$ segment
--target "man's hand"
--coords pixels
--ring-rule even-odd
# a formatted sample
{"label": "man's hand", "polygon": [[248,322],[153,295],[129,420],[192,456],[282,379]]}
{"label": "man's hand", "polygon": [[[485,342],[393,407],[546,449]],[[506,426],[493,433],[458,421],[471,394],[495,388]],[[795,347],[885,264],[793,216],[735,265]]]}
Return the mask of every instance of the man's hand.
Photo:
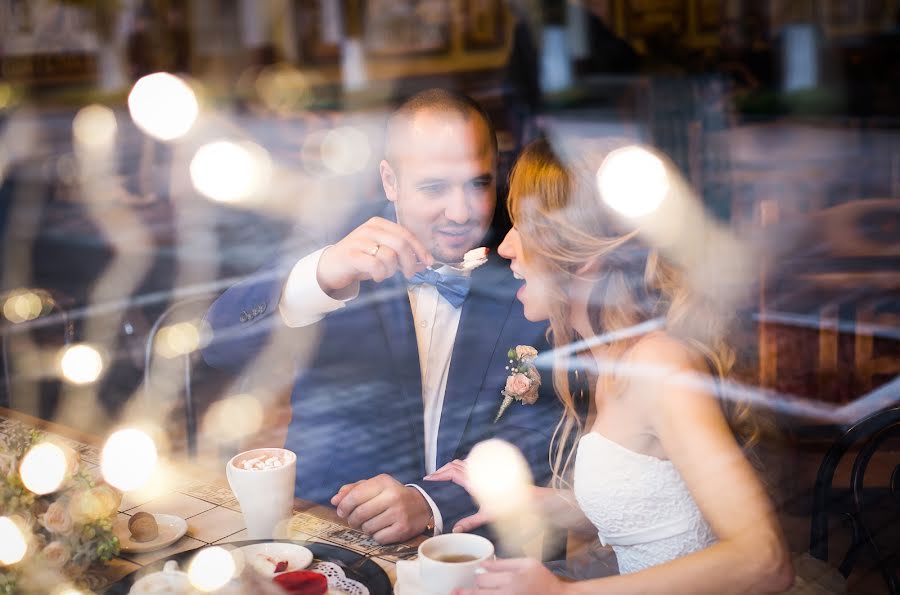
{"label": "man's hand", "polygon": [[410,231],[398,224],[379,217],[374,217],[358,227],[341,240],[323,252],[319,261],[317,272],[317,281],[324,292],[334,297],[361,280],[373,280],[379,283],[400,271],[408,278],[432,263],[433,258],[426,248]]}
{"label": "man's hand", "polygon": [[407,540],[423,532],[431,518],[432,514],[429,504],[416,488],[403,485],[387,474],[382,474],[373,478],[342,486],[338,492],[331,500],[332,505],[336,506],[338,516],[346,520],[351,527],[358,529],[373,537],[380,544],[396,543]]}

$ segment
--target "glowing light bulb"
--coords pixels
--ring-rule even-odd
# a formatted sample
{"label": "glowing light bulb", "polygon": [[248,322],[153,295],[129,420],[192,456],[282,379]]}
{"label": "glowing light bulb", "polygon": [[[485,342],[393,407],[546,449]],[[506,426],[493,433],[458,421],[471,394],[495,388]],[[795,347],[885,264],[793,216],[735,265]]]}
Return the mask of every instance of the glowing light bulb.
{"label": "glowing light bulb", "polygon": [[157,461],[157,450],[155,444],[148,434],[138,429],[123,429],[112,434],[107,440],[101,454],[101,469],[104,479],[111,485],[123,491],[131,491],[143,487],[148,481],[154,472]]}
{"label": "glowing light bulb", "polygon": [[60,362],[62,374],[66,380],[75,384],[85,384],[93,382],[99,377],[103,369],[103,359],[98,350],[88,344],[77,344],[64,348]]}
{"label": "glowing light bulb", "polygon": [[251,198],[266,187],[271,175],[271,161],[267,152],[261,147],[250,142],[237,143],[226,141],[217,141],[200,147],[190,163],[190,174],[194,187],[201,193],[211,199],[224,202],[235,202]]}
{"label": "glowing light bulb", "polygon": [[214,546],[201,550],[193,559],[188,570],[188,578],[193,587],[204,592],[214,591],[224,586],[234,576],[236,568],[235,562],[231,554],[222,547]]}
{"label": "glowing light bulb", "polygon": [[35,494],[42,495],[48,494],[57,490],[65,479],[69,467],[69,463],[65,454],[59,446],[49,442],[44,442],[34,446],[25,454],[20,465],[20,476],[25,487]]}
{"label": "glowing light bulb", "polygon": [[103,148],[111,145],[117,131],[117,124],[114,112],[108,107],[94,104],[84,107],[78,112],[73,121],[73,134],[76,141],[82,145],[91,148]]}
{"label": "glowing light bulb", "polygon": [[669,188],[668,176],[663,162],[650,152],[640,147],[632,146],[613,151],[606,157],[598,170],[596,178],[601,197],[611,208],[627,217],[638,217],[646,215],[656,210],[665,198]]}
{"label": "glowing light bulb", "polygon": [[10,517],[2,516],[0,519],[0,564],[8,566],[15,564],[23,559],[28,549],[25,537],[17,524]]}
{"label": "glowing light bulb", "polygon": [[136,125],[147,134],[163,141],[169,141],[180,137],[187,133],[196,121],[199,111],[197,99],[192,89],[182,80],[171,74],[160,72],[145,76],[137,81],[129,95],[128,100],[129,111]]}

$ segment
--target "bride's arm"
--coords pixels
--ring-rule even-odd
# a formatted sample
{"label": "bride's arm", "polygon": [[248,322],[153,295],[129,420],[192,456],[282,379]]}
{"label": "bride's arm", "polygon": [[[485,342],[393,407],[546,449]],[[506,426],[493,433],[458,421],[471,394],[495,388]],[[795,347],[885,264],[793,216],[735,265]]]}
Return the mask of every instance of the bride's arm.
{"label": "bride's arm", "polygon": [[769,497],[735,440],[712,390],[699,385],[709,376],[703,374],[704,365],[691,359],[686,349],[677,341],[664,338],[642,342],[629,359],[645,370],[649,367],[666,371],[651,380],[640,379],[641,405],[660,444],[681,475],[700,510],[718,538],[718,542],[704,550],[640,572],[567,585],[572,594],[604,592],[627,593],[754,593],[780,592],[792,585],[793,573],[788,552]]}

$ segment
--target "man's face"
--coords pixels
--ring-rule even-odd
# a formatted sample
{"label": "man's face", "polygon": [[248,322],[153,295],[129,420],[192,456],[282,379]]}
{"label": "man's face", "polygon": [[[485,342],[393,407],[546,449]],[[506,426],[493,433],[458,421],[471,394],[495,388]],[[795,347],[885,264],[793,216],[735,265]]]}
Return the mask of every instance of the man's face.
{"label": "man's face", "polygon": [[495,171],[496,159],[488,128],[474,112],[466,118],[456,112],[421,110],[402,126],[396,137],[391,162],[383,161],[381,169],[382,179],[387,197],[397,206],[398,222],[418,237],[439,262],[460,262],[466,252],[480,244],[490,224],[496,203]]}

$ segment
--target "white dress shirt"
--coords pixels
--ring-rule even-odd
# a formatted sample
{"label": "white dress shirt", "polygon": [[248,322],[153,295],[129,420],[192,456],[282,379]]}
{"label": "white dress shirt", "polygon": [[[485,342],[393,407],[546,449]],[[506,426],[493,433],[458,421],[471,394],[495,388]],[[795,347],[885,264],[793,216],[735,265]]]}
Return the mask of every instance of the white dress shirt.
{"label": "white dress shirt", "polygon": [[[432,473],[438,468],[437,445],[443,402],[447,384],[449,368],[462,308],[456,308],[443,298],[433,285],[422,284],[407,287],[416,333],[422,383],[422,394],[424,413],[423,425],[424,429],[426,473]],[[321,289],[316,279],[317,266],[324,248],[299,260],[291,271],[279,304],[279,311],[286,324],[293,327],[300,327],[316,323],[330,313],[344,307],[347,302],[358,296],[358,287],[345,299],[341,300],[330,297]],[[420,491],[430,506],[434,515],[435,535],[443,531],[441,512],[425,491],[415,484],[408,484]],[[453,273],[439,268],[441,274]],[[449,461],[440,461],[441,466]]]}

